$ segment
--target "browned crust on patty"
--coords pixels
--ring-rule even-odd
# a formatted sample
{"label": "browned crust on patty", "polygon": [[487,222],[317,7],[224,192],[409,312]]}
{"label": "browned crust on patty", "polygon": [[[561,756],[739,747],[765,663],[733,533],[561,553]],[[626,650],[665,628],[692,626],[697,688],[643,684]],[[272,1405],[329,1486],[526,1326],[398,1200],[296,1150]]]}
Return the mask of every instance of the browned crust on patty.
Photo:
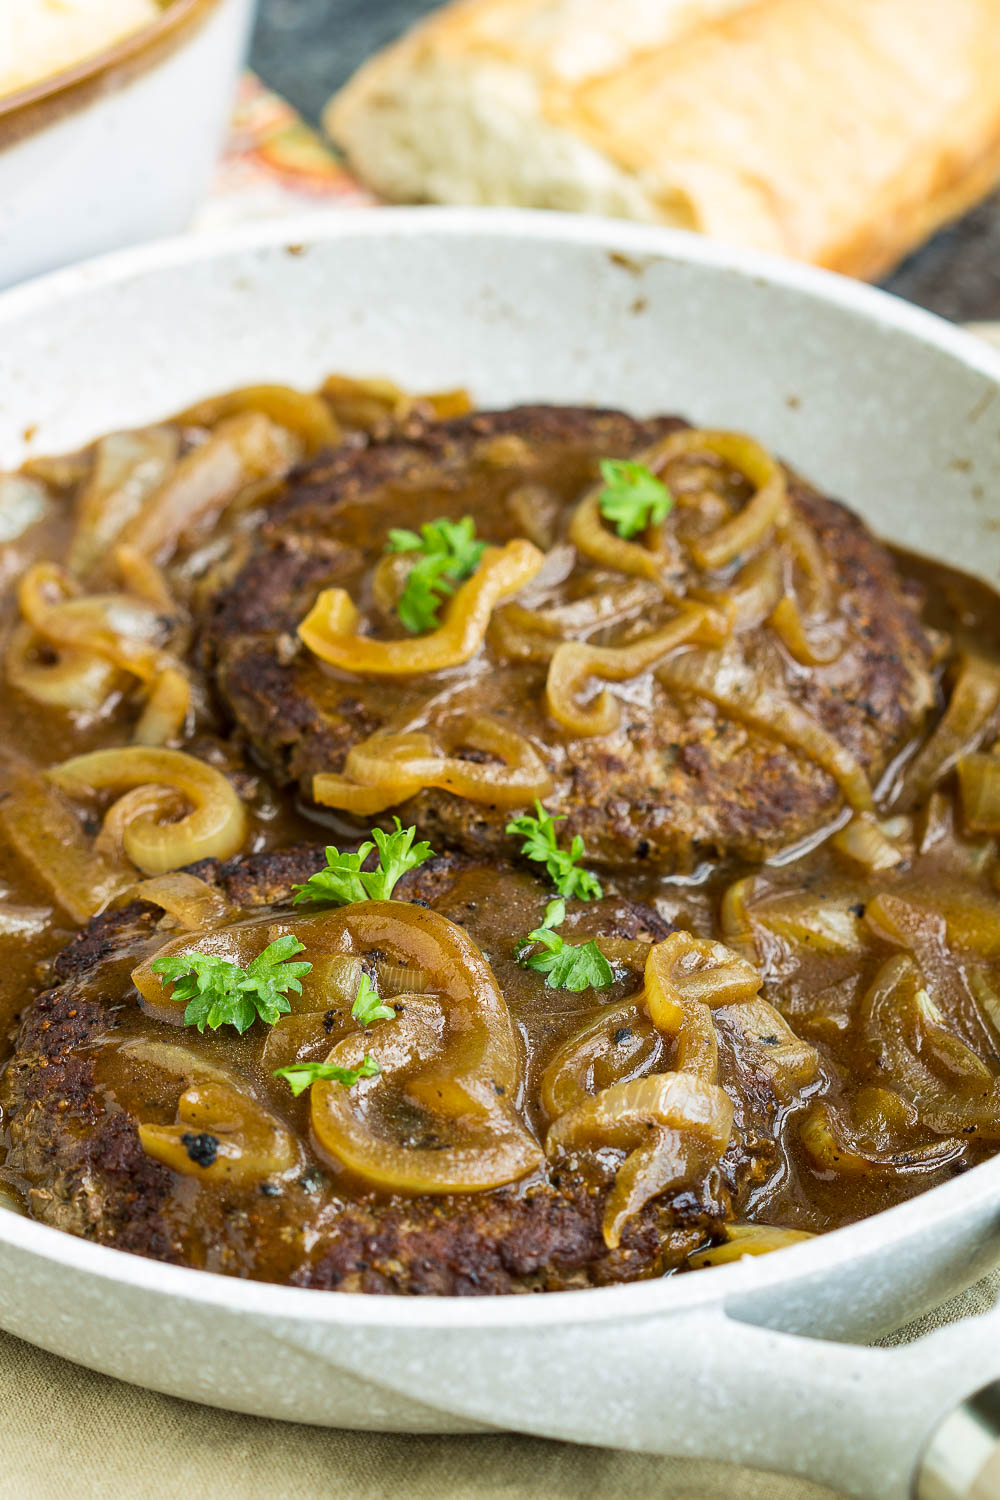
{"label": "browned crust on patty", "polygon": [[[349,748],[381,726],[363,688],[338,690],[335,714],[323,703],[330,687],[321,666],[296,644],[295,629],[320,590],[358,566],[358,548],[339,545],[329,533],[341,505],[375,495],[390,477],[457,487],[484,441],[497,436],[534,443],[579,442],[597,452],[634,453],[681,423],[672,417],[639,424],[619,413],[533,407],[479,414],[429,428],[414,438],[335,455],[293,481],[265,527],[259,549],[232,586],[216,599],[202,639],[224,705],[280,780],[298,784],[308,798],[314,773],[341,769]],[[557,745],[561,768],[549,805],[566,814],[565,835],[582,834],[593,861],[624,866],[639,856],[662,868],[691,869],[701,860],[734,854],[756,860],[806,835],[836,815],[842,801],[830,775],[782,742],[695,697],[657,691],[654,711],[625,703],[622,728],[614,735],[567,740],[543,714],[531,723],[540,749]],[[849,645],[832,665],[807,670],[795,667],[770,632],[757,630],[745,648],[752,665],[781,655],[793,698],[876,779],[907,737],[916,730],[932,698],[929,645],[888,553],[847,509],[792,480],[792,504],[815,531],[834,577],[839,617],[849,631]],[[430,838],[480,856],[510,852],[505,811],[429,790],[400,807],[400,816]],[[544,671],[526,669],[509,688],[540,702]]]}
{"label": "browned crust on patty", "polygon": [[[232,1214],[222,1235],[207,1243],[183,1241],[168,1210],[175,1175],[143,1152],[131,1114],[108,1106],[95,1074],[92,1047],[118,1026],[122,1003],[109,997],[104,977],[147,951],[161,912],[140,900],[94,919],[53,962],[54,987],[42,993],[27,1012],[0,1087],[10,1141],[5,1174],[25,1191],[35,1218],[100,1243],[170,1262],[201,1266],[237,1275],[252,1275],[255,1237],[282,1237],[289,1247],[279,1279],[301,1286],[382,1293],[482,1295],[596,1285],[665,1274],[716,1233],[729,1215],[733,1189],[754,1167],[740,1145],[694,1190],[652,1203],[629,1225],[620,1250],[608,1252],[600,1232],[603,1207],[614,1176],[614,1163],[569,1160],[528,1184],[481,1195],[344,1202],[312,1172]],[[292,888],[322,863],[321,847],[303,845],[291,850],[193,867],[194,871],[248,910],[286,901]],[[431,901],[446,893],[453,878],[472,863],[462,856],[445,856],[408,875],[397,890],[412,900]],[[655,913],[637,903],[617,902],[616,929],[621,936],[661,938],[667,930]],[[300,1227],[311,1214],[308,1246]],[[315,1195],[326,1195],[317,1220]]]}

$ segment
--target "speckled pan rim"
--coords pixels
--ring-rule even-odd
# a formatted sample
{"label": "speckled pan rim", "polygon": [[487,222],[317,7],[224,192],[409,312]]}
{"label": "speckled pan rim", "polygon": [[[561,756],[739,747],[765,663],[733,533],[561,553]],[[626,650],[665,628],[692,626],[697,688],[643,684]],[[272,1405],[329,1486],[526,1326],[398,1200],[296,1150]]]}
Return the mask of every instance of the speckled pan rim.
{"label": "speckled pan rim", "polygon": [[144,53],[154,53],[160,45],[176,40],[186,27],[198,24],[222,0],[171,0],[157,19],[71,66],[6,95],[0,95],[0,133],[13,124],[17,115],[26,115],[40,106],[46,106],[78,90],[87,88],[126,65],[132,70],[142,62]]}
{"label": "speckled pan rim", "polygon": [[[933,1217],[940,1226],[963,1221],[971,1208],[994,1203],[1000,1229],[1000,1155],[956,1179],[862,1221],[766,1257],[749,1258],[682,1277],[541,1295],[486,1298],[429,1297],[418,1301],[393,1296],[309,1290],[238,1279],[167,1264],[92,1243],[15,1215],[0,1214],[0,1241],[55,1264],[114,1284],[261,1317],[324,1325],[444,1329],[532,1328],[640,1318],[689,1310],[709,1304],[735,1305],[757,1293],[783,1294],[863,1258],[890,1255]],[[587,245],[634,257],[674,261],[794,290],[932,346],[1000,385],[1000,352],[934,315],[876,289],[809,266],[713,242],[689,233],[585,216],[502,209],[387,208],[372,214],[318,213],[156,243],[116,253],[43,277],[0,296],[0,327],[100,287],[141,278],[157,271],[249,251],[293,247],[298,255],[313,245],[339,240],[485,236],[547,244]]]}

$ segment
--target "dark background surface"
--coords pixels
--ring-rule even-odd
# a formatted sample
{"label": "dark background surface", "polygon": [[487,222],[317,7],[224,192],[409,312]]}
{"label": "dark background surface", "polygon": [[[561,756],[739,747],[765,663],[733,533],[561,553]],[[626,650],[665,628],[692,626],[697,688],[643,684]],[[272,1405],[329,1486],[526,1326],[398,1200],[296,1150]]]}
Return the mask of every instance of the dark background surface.
{"label": "dark background surface", "polygon": [[[421,15],[433,8],[436,0],[259,0],[259,15],[250,62],[262,78],[316,123],[326,99],[370,53],[391,39]],[[889,289],[956,321],[1000,319],[1000,192],[955,225],[937,235],[925,248],[907,260],[886,284]]]}

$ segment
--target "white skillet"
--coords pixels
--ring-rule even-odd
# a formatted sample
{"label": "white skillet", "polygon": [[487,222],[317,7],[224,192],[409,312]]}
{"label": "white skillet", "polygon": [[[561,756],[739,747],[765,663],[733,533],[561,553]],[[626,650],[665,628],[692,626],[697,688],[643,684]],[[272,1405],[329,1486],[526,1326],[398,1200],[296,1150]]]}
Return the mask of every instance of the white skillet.
{"label": "white skillet", "polygon": [[[928,315],[861,285],[677,233],[596,220],[497,210],[382,210],[329,215],[144,247],[61,273],[0,297],[0,466],[163,415],[207,393],[259,379],[314,384],[326,371],[387,375],[417,390],[465,383],[483,406],[534,399],[619,405],[637,413],[679,409],[702,423],[750,430],[891,537],[997,582],[1000,577],[1000,354]],[[368,1298],[247,1283],[129,1257],[10,1215],[0,1215],[0,1326],[88,1366],[183,1397],[244,1411],[335,1426],[439,1432],[495,1427],[657,1452],[711,1456],[812,1476],[857,1497],[903,1500],[919,1476],[921,1500],[1000,1494],[1000,1479],[980,1473],[993,1460],[994,1394],[975,1410],[962,1401],[1000,1373],[1000,1311],[950,1327],[901,1350],[869,1350],[854,1344],[919,1314],[1000,1262],[1000,1158],[913,1201],[857,1225],[778,1254],[662,1282],[545,1296],[489,1300]]]}

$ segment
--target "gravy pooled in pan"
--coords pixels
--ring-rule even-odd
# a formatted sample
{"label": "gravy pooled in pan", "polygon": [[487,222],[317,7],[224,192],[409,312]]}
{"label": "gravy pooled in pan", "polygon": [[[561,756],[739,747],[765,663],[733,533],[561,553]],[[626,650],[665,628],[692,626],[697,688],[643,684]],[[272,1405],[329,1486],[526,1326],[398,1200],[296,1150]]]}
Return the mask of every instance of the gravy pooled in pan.
{"label": "gravy pooled in pan", "polygon": [[175,419],[0,478],[5,689],[0,700],[0,1000],[9,1043],[2,1079],[4,1204],[76,1234],[168,1261],[297,1285],[379,1292],[474,1294],[569,1288],[649,1277],[777,1248],[908,1198],[985,1158],[1000,1140],[1000,646],[996,596],[970,578],[884,549],[848,510],[818,494],[749,437],[598,410],[545,407],[470,414],[461,392],[411,399],[387,384],[331,378],[317,396],[262,385],[203,402]]}

